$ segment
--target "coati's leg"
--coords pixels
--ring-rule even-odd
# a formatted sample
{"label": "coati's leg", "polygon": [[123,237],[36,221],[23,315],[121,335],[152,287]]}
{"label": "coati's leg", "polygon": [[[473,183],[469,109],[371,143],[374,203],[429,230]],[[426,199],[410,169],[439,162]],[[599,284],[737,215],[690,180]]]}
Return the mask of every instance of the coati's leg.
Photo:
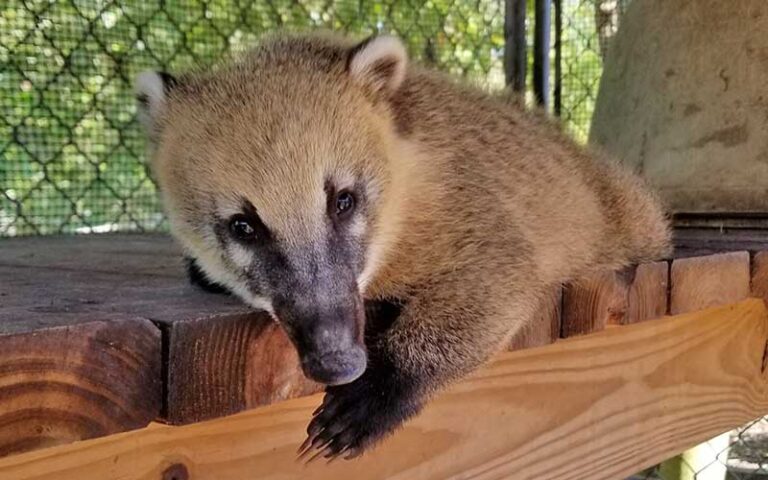
{"label": "coati's leg", "polygon": [[539,297],[536,292],[510,292],[510,283],[493,285],[482,277],[457,275],[461,278],[472,278],[475,283],[441,281],[410,300],[392,326],[369,344],[369,361],[367,371],[351,384],[328,387],[325,398],[308,427],[308,439],[302,447],[303,455],[314,448],[327,458],[343,455],[348,458],[358,455],[396,429],[405,421],[419,412],[430,395],[448,383],[472,371],[497,351],[515,328],[531,318]]}
{"label": "coati's leg", "polygon": [[188,278],[191,284],[200,288],[209,293],[224,294],[231,294],[231,292],[225,287],[216,283],[212,282],[207,278],[198,265],[195,259],[190,257],[185,256],[184,259],[186,267]]}

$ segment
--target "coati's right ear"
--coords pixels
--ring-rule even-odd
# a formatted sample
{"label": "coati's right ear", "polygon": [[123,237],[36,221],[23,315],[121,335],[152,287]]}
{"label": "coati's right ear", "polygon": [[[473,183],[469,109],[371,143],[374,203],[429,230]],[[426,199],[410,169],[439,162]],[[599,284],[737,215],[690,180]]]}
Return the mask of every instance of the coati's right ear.
{"label": "coati's right ear", "polygon": [[371,37],[356,46],[350,51],[347,64],[348,73],[356,82],[372,91],[376,95],[389,96],[399,88],[405,78],[407,62],[407,52],[401,41],[396,37],[385,35]]}
{"label": "coati's right ear", "polygon": [[150,140],[155,140],[159,132],[159,124],[158,120],[163,113],[165,109],[167,97],[170,92],[177,84],[176,78],[165,72],[151,71],[146,71],[139,74],[135,80],[134,91],[137,103],[138,118]]}

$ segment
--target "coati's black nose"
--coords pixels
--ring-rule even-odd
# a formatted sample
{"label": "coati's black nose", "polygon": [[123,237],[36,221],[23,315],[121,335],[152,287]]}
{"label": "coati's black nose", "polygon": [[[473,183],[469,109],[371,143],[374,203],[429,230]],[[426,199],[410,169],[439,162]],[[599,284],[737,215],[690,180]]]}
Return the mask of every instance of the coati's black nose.
{"label": "coati's black nose", "polygon": [[301,300],[275,302],[276,313],[296,347],[304,374],[315,381],[328,385],[337,385],[351,382],[364,373],[367,363],[367,355],[363,337],[365,319],[362,298],[354,294],[346,297],[325,298],[320,301],[309,302]]}
{"label": "coati's black nose", "polygon": [[366,368],[367,362],[367,356],[364,349],[356,345],[343,351],[315,352],[302,356],[301,362],[305,375],[314,380],[320,383],[328,385],[339,385],[349,383],[353,381],[363,374]]}

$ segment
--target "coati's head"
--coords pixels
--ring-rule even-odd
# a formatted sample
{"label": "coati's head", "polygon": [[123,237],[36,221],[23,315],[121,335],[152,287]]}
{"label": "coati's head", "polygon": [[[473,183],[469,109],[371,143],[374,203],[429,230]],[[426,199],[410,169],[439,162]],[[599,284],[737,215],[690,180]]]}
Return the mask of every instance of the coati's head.
{"label": "coati's head", "polygon": [[282,324],[298,350],[306,375],[327,385],[351,382],[366,369],[363,293],[387,249],[388,226],[382,221],[397,205],[399,194],[392,189],[399,167],[390,100],[405,78],[406,54],[399,40],[381,36],[356,45],[328,37],[301,36],[272,38],[239,61],[207,73],[195,73],[174,78],[165,73],[145,72],[136,81],[139,115],[148,135],[153,170],[161,190],[173,233],[213,281],[225,285],[251,305],[268,311]]}

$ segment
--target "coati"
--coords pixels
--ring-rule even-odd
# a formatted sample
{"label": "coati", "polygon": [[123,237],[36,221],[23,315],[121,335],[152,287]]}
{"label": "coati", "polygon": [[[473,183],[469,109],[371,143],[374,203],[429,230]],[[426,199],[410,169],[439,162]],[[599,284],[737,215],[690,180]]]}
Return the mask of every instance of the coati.
{"label": "coati", "polygon": [[[571,141],[549,120],[444,76],[409,63],[402,43],[392,36],[376,36],[359,43],[331,34],[279,34],[267,38],[240,59],[213,69],[177,76],[145,71],[136,81],[139,114],[151,144],[152,169],[160,186],[172,231],[207,281],[230,290],[254,307],[268,311],[295,344],[306,376],[328,385],[324,399],[310,422],[303,450],[331,458],[351,458],[366,450],[420,411],[432,394],[481,365],[532,318],[541,299],[551,287],[598,268],[616,268],[665,256],[670,249],[670,230],[661,206],[642,181]],[[384,307],[365,309],[374,300]]]}

